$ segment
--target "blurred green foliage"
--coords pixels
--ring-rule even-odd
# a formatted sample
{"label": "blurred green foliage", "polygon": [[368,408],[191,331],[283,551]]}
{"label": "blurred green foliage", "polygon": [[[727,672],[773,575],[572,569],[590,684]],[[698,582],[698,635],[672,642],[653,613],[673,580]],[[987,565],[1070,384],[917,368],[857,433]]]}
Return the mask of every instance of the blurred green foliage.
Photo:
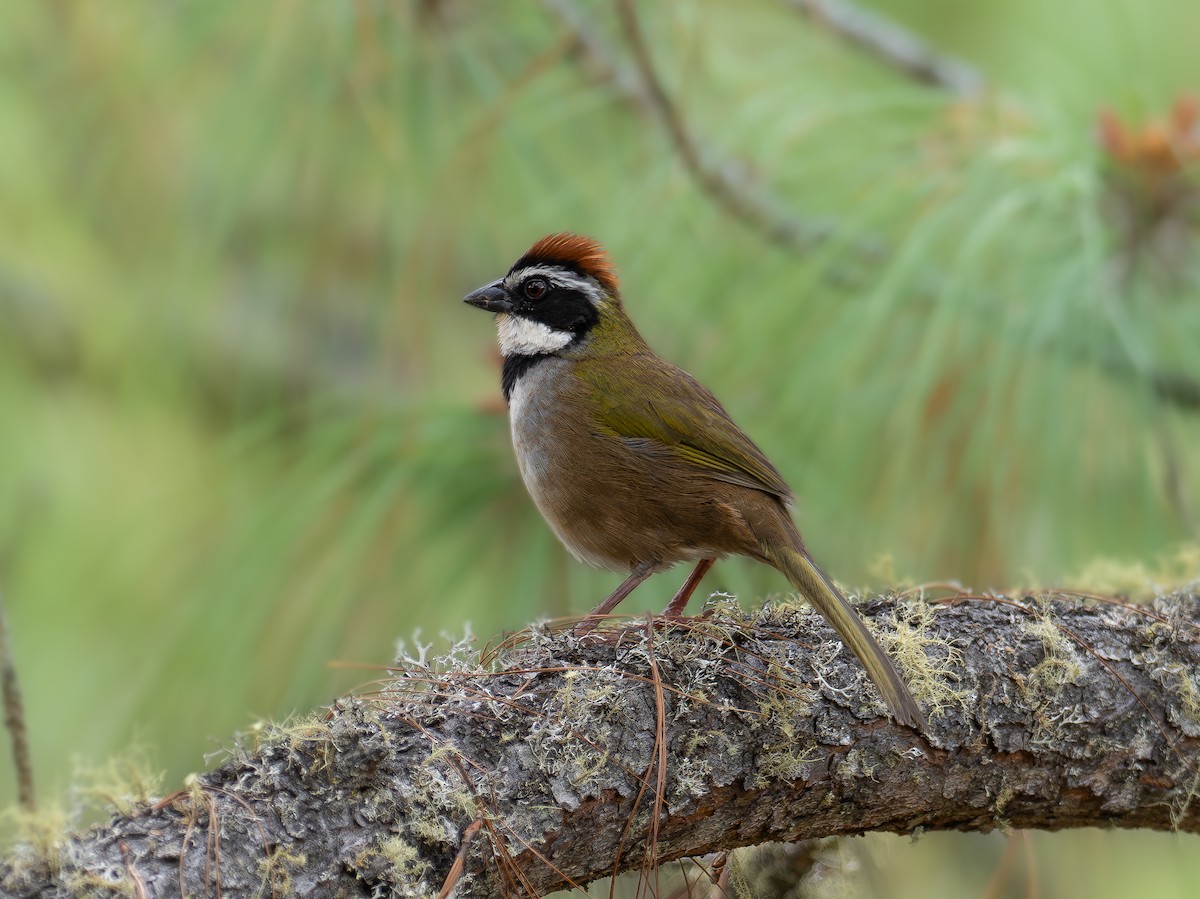
{"label": "blurred green foliage", "polygon": [[[682,166],[659,121],[604,78],[547,6],[461,0],[237,3],[232,0],[112,4],[3,0],[0,64],[0,588],[8,605],[43,798],[64,796],[75,759],[91,765],[135,741],[154,746],[171,784],[258,716],[283,717],[378,676],[396,636],[472,627],[479,635],[590,607],[616,580],[571,564],[527,501],[510,458],[489,322],[457,301],[547,231],[572,229],[602,238],[622,271],[627,304],[654,346],[710,384],[798,490],[800,521],[817,556],[846,583],[881,582],[880,556],[910,579],[957,578],[980,587],[1065,579],[1095,556],[1146,560],[1197,534],[1200,443],[1200,328],[1195,157],[1185,158],[1169,187],[1179,206],[1155,219],[1130,200],[1129,173],[1096,139],[1096,111],[1110,106],[1132,124],[1163,118],[1177,95],[1200,87],[1200,6],[1186,0],[951,3],[946,0],[885,0],[874,7],[981,67],[991,89],[966,100],[911,81],[772,0],[646,4],[643,24],[665,84],[709,159],[802,220],[833,225],[832,238],[804,253],[786,250],[732,219]],[[1000,852],[994,841],[939,839],[888,856],[897,870],[940,871],[920,896],[979,894]],[[772,572],[727,561],[707,584],[753,599],[786,586]],[[637,76],[608,3],[578,5],[625,81]],[[1200,872],[1164,839],[1138,838],[1138,858],[1162,852],[1163,897]],[[629,609],[658,607],[678,585],[667,575],[640,589]],[[1123,896],[1129,885],[1110,877],[1087,894]],[[13,796],[10,772],[0,765],[0,805]]]}

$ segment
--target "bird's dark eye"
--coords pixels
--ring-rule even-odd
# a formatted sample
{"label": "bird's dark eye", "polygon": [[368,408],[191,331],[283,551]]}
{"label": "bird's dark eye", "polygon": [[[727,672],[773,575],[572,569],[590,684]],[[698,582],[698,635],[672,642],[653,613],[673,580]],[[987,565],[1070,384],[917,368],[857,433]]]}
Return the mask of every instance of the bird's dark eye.
{"label": "bird's dark eye", "polygon": [[538,300],[544,296],[548,289],[547,282],[541,278],[530,278],[523,283],[522,289],[525,296],[530,300]]}

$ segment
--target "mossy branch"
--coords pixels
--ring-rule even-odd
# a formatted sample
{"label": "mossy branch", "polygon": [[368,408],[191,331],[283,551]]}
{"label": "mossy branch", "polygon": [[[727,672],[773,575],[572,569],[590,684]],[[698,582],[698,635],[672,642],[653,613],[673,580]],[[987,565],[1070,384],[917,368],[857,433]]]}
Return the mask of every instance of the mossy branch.
{"label": "mossy branch", "polygon": [[823,621],[805,608],[775,605],[750,616],[722,606],[684,623],[617,622],[586,637],[538,627],[478,656],[460,646],[435,664],[418,657],[371,694],[343,700],[322,717],[260,735],[181,791],[49,847],[18,847],[0,867],[0,895],[245,896],[455,895],[461,897],[539,894],[622,870],[743,845],[867,831],[972,830],[1098,826],[1200,832],[1200,597],[1184,593],[1144,606],[1067,597],[955,596],[941,601],[874,599],[860,605],[930,714],[928,735],[889,723],[869,682]]}

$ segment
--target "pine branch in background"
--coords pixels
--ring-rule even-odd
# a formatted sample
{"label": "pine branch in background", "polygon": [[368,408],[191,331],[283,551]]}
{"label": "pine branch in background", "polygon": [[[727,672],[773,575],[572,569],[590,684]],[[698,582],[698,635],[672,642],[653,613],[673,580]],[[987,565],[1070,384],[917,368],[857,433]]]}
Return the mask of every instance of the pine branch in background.
{"label": "pine branch in background", "polygon": [[[700,189],[734,217],[788,246],[792,244],[791,234],[801,230],[799,223],[791,221],[773,209],[774,203],[758,204],[743,197],[746,185],[736,182],[729,173],[738,167],[732,162],[712,163],[704,159],[691,129],[657,77],[653,62],[642,38],[636,16],[630,8],[621,5],[621,17],[625,35],[637,63],[635,69],[625,65],[572,0],[543,0],[543,5],[572,37],[578,49],[582,67],[592,80],[610,87],[642,113],[656,119]],[[828,225],[818,225],[811,240],[822,241],[832,232]]]}
{"label": "pine branch in background", "polygon": [[816,26],[824,28],[906,76],[923,83],[966,98],[980,93],[988,86],[982,74],[966,62],[939,51],[912,32],[892,20],[846,0],[783,0],[786,4],[812,20]]}
{"label": "pine branch in background", "polygon": [[19,803],[22,808],[31,812],[36,810],[35,787],[23,703],[11,644],[3,593],[0,591],[0,688],[3,698],[5,726],[9,734]]}
{"label": "pine branch in background", "polygon": [[24,704],[12,642],[7,613],[5,591],[17,547],[21,546],[37,516],[31,514],[33,504],[29,485],[25,484],[22,489],[15,491],[8,498],[11,504],[8,511],[14,515],[0,534],[0,695],[3,706],[5,728],[8,732],[19,806],[26,812],[35,812],[37,808],[35,783]]}
{"label": "pine branch in background", "polygon": [[597,82],[610,85],[616,93],[630,102],[640,111],[646,114],[653,114],[655,104],[643,80],[638,77],[637,73],[621,62],[612,49],[594,26],[571,0],[542,0],[542,5],[559,23],[566,32],[571,35],[583,68],[591,78]]}
{"label": "pine branch in background", "polygon": [[1152,375],[1151,382],[1156,395],[1162,400],[1189,412],[1200,413],[1200,381],[1182,374],[1166,372],[1157,372]]}
{"label": "pine branch in background", "polygon": [[[1185,291],[1194,266],[1200,221],[1200,103],[1194,95],[1178,96],[1164,120],[1139,126],[1122,120],[1111,110],[1103,110],[1098,117],[1098,139],[1106,160],[1104,207],[1117,239],[1114,277],[1123,302],[1132,306],[1148,284],[1158,294],[1169,296]],[[1186,468],[1165,415],[1166,406],[1193,412],[1200,410],[1200,379],[1165,370],[1159,360],[1121,360],[1108,370],[1135,369],[1165,409],[1157,415],[1156,432],[1162,466],[1163,489],[1177,516],[1194,535],[1198,526]]]}
{"label": "pine branch in background", "polygon": [[[667,91],[656,70],[651,51],[641,29],[633,0],[619,0],[617,7],[623,35],[630,48],[652,109],[686,168],[704,193],[735,219],[775,243],[799,253],[809,252],[840,233],[836,224],[812,219],[799,219],[781,210],[775,199],[756,190],[745,178],[735,175],[735,166],[729,162],[716,163],[706,156],[694,132],[685,120],[679,107]],[[861,243],[858,250],[869,256],[879,255],[879,248]]]}
{"label": "pine branch in background", "polygon": [[1171,293],[1186,285],[1193,260],[1200,216],[1200,100],[1190,94],[1177,97],[1164,119],[1139,125],[1122,120],[1110,108],[1100,111],[1096,129],[1105,164],[1105,210],[1118,234],[1117,280],[1123,293],[1130,294],[1139,278],[1149,279]]}

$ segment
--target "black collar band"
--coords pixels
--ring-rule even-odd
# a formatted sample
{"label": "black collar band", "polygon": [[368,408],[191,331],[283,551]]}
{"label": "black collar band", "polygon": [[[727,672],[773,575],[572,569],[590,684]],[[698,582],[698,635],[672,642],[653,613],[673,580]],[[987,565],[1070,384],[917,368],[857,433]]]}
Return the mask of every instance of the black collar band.
{"label": "black collar band", "polygon": [[505,356],[503,360],[501,383],[504,398],[507,403],[510,399],[511,394],[519,378],[540,362],[552,358],[554,354],[531,354],[529,355],[513,355]]}

